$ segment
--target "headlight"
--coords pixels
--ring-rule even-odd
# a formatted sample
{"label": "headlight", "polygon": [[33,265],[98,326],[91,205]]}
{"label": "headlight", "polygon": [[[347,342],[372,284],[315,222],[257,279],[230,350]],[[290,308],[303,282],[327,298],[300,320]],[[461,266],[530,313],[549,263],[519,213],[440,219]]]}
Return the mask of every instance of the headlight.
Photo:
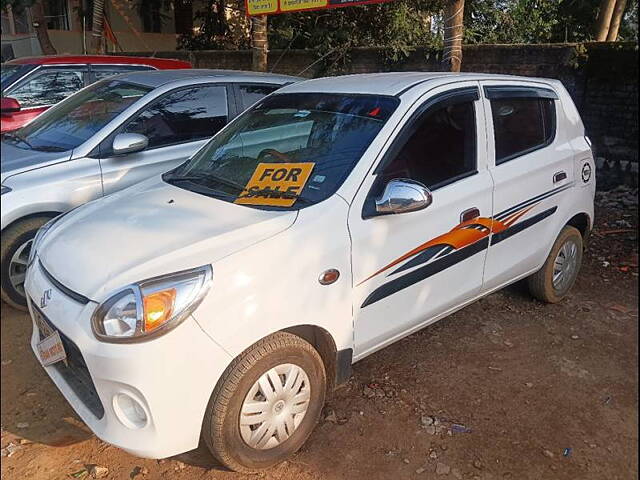
{"label": "headlight", "polygon": [[176,327],[196,309],[209,289],[212,278],[212,269],[210,264],[190,270],[175,273],[139,282],[124,288],[113,295],[97,308],[92,319],[92,326],[94,333],[98,339],[109,342],[132,342],[143,341],[163,334]]}
{"label": "headlight", "polygon": [[13,190],[11,188],[7,186],[1,185],[0,188],[0,195],[4,195],[4,194],[9,192]]}

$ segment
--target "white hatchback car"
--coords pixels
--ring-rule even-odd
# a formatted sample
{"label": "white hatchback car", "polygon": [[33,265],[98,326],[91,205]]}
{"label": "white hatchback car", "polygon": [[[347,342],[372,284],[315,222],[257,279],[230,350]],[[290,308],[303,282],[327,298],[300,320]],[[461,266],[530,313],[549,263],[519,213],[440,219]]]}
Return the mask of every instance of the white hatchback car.
{"label": "white hatchback car", "polygon": [[31,345],[52,379],[85,422],[102,439],[141,457],[162,458],[195,448],[202,437],[220,462],[234,470],[251,471],[270,466],[296,451],[310,435],[330,389],[349,378],[352,363],[506,285],[528,276],[532,294],[543,301],[558,302],[569,292],[580,267],[584,242],[593,224],[594,160],[579,114],[560,81],[475,74],[399,73],[317,79],[288,86],[264,99],[226,127],[187,162],[173,170],[65,214],[41,228],[34,242],[25,286],[35,327]]}

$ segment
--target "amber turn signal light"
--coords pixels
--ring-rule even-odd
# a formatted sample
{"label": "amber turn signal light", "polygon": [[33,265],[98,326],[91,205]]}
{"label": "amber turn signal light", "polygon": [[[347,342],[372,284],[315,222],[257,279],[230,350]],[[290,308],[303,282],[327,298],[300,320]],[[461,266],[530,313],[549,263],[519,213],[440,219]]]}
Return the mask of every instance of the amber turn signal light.
{"label": "amber turn signal light", "polygon": [[144,331],[149,332],[158,328],[171,318],[176,298],[176,289],[173,288],[152,293],[143,297],[144,310]]}

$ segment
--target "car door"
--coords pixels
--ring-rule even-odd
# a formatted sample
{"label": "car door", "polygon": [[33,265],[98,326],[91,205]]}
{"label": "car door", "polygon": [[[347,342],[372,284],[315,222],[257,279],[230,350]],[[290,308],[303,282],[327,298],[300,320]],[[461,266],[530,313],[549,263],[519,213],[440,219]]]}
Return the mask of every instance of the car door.
{"label": "car door", "polygon": [[563,202],[570,197],[570,190],[574,183],[573,150],[569,140],[563,132],[557,131],[558,109],[562,108],[556,92],[549,86],[537,83],[488,81],[482,83],[482,92],[489,122],[489,143],[490,171],[495,184],[494,195],[494,227],[485,270],[485,290],[491,290],[530,273],[544,262],[549,247],[564,220],[561,211]]}
{"label": "car door", "polygon": [[84,65],[71,65],[69,66],[43,66],[36,69],[18,83],[14,85],[4,93],[4,96],[16,99],[20,105],[20,110],[12,114],[11,120],[18,127],[23,125],[53,105],[58,103],[87,85],[88,67]]}
{"label": "car door", "polygon": [[[413,111],[376,168],[373,176],[366,179],[351,206],[348,223],[352,241],[353,294],[355,357],[361,357],[420,327],[478,294],[481,290],[484,264],[490,228],[492,181],[487,169],[484,118],[477,82],[462,82],[453,87],[439,87],[425,94],[422,100],[412,107]],[[425,209],[409,213],[375,216],[371,206],[380,195],[389,181],[395,179],[407,179],[421,183],[431,189],[432,203]]]}
{"label": "car door", "polygon": [[[168,171],[186,160],[202,146],[211,137],[226,125],[229,117],[227,86],[220,84],[200,84],[194,86],[179,88],[169,92],[154,100],[131,118],[104,140],[100,146],[100,162],[103,178],[103,187],[105,195],[139,182],[154,175]],[[114,155],[112,149],[113,138],[120,133],[135,133],[144,135],[149,139],[148,146],[143,151],[121,155]]]}

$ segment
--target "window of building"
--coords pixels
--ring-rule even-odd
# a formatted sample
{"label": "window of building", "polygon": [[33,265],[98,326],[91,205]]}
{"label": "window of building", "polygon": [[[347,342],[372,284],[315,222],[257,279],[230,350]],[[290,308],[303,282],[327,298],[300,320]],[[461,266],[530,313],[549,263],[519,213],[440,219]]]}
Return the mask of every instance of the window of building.
{"label": "window of building", "polygon": [[548,145],[553,139],[555,135],[555,119],[554,100],[546,98],[501,98],[491,100],[491,105],[494,128],[495,144],[495,153],[496,163],[499,164]]}
{"label": "window of building", "polygon": [[48,0],[42,3],[44,10],[45,19],[47,23],[47,28],[51,30],[70,30],[69,13],[67,2],[67,0]]}
{"label": "window of building", "polygon": [[476,150],[476,126],[474,105],[472,100],[440,107],[436,106],[425,113],[418,121],[413,132],[399,152],[384,169],[382,175],[383,183],[396,178],[406,178],[418,181],[431,189],[435,189],[476,172],[477,167]]}
{"label": "window of building", "polygon": [[124,127],[124,132],[143,134],[149,138],[149,148],[155,148],[180,143],[205,139],[213,136],[227,124],[227,97],[226,88],[222,86],[204,86],[194,88],[182,89],[167,95],[151,105]]}
{"label": "window of building", "polygon": [[140,5],[140,12],[142,20],[143,30],[144,32],[153,33],[161,33],[162,31],[163,16],[162,11],[162,0],[141,0]]}

